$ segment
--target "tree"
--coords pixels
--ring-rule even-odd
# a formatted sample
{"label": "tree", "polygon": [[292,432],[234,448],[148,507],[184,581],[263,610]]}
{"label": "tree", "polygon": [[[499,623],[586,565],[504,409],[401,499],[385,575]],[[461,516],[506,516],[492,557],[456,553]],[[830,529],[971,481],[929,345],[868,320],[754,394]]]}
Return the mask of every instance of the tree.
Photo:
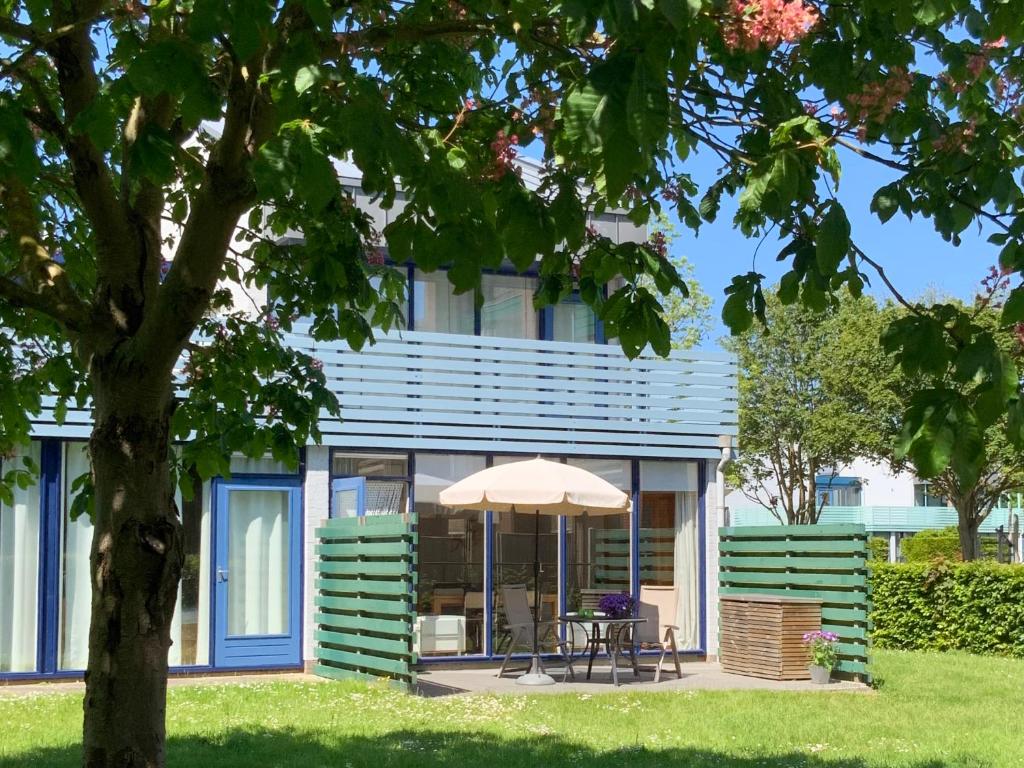
{"label": "tree", "polygon": [[[970,430],[957,430],[949,415],[937,418],[945,410],[935,405],[936,399],[954,400],[978,385],[978,374],[968,366],[961,365],[949,370],[921,371],[905,365],[906,374],[899,377],[896,391],[902,401],[908,404],[910,417],[894,435],[893,451],[889,458],[896,465],[912,463],[920,476],[929,479],[931,486],[957,510],[960,553],[965,561],[980,557],[979,527],[1005,494],[1024,485],[1024,451],[1007,438],[1007,414],[1001,413],[997,393],[991,392],[988,407],[995,413],[984,413],[982,419],[964,415],[952,407],[954,418],[970,419]],[[976,337],[983,331],[994,341],[993,357],[1002,358],[1006,377],[1016,375],[1023,350],[1020,331],[1001,326],[1000,315],[1010,282],[993,267],[971,307],[949,300],[933,305],[933,312],[944,312],[966,318],[974,328],[967,332]],[[887,330],[884,340],[894,347],[903,333],[920,322],[919,315],[907,311]],[[951,461],[954,453],[962,453],[971,471],[958,470]],[[921,441],[915,439],[920,431],[931,431],[930,444],[940,449],[923,449]]]}
{"label": "tree", "polygon": [[890,359],[881,349],[879,337],[886,323],[886,312],[869,297],[855,298],[847,294],[821,315],[797,305],[787,306],[771,295],[766,302],[767,326],[757,326],[725,343],[737,356],[739,368],[739,456],[729,467],[731,483],[786,524],[817,524],[824,498],[818,494],[817,477],[832,476],[857,457],[875,457],[888,452],[900,407],[894,381],[900,378]]}
{"label": "tree", "polygon": [[[172,494],[175,475],[224,473],[231,450],[289,456],[315,432],[318,409],[335,407],[315,362],[280,343],[293,315],[312,317],[312,334],[362,345],[376,325],[386,329],[397,319],[400,287],[375,256],[379,245],[428,269],[450,262],[449,277],[460,292],[475,289],[482,271],[508,259],[520,269],[540,259],[539,306],[578,290],[629,354],[671,348],[657,295],[640,282],[650,275],[659,293],[683,290],[678,274],[653,248],[586,237],[586,211],[621,205],[641,224],[669,203],[688,227],[715,219],[722,196],[739,195],[736,225],[750,236],[781,231],[791,269],[779,285],[782,299],[822,310],[844,284],[856,293],[880,261],[857,248],[833,189],[840,179],[839,147],[890,168],[896,178],[873,197],[878,216],[920,215],[951,240],[976,221],[989,223],[1007,269],[1024,268],[1019,171],[1021,3],[975,6],[966,0],[830,4],[813,0],[614,0],[476,0],[334,3],[323,0],[172,0],[150,4],[96,0],[7,0],[0,21],[0,320],[0,450],[28,438],[28,414],[91,399],[96,424],[90,441],[95,588],[85,709],[84,762],[86,766],[161,766],[168,627],[181,566],[180,532]],[[965,337],[958,316],[924,309],[897,346],[911,366],[974,367],[979,384],[940,402],[957,439],[996,402],[1015,441],[1024,437],[1024,400],[982,331]],[[342,158],[358,165],[365,189],[391,208],[401,186],[405,208],[378,234],[337,182],[333,162]],[[275,295],[275,315],[230,314],[219,281],[242,273]],[[739,333],[765,310],[760,274],[734,278],[724,309],[725,321]],[[526,189],[511,164],[517,150],[536,141],[549,169],[539,190]],[[721,159],[720,176],[702,188],[685,163],[698,149]],[[1004,323],[1024,321],[1024,288],[1015,288],[1003,312]],[[942,454],[931,430],[916,430],[914,445]],[[303,244],[279,248],[276,235],[301,230]],[[960,475],[977,468],[955,451],[949,460]],[[605,299],[602,286],[619,275],[624,286]]]}
{"label": "tree", "polygon": [[651,227],[649,241],[656,250],[665,254],[687,286],[686,292],[674,292],[660,299],[663,307],[662,316],[669,327],[673,349],[691,349],[701,344],[708,336],[712,328],[711,306],[713,301],[696,279],[693,265],[685,255],[671,253],[671,248],[678,236],[675,226],[663,212],[656,218]]}

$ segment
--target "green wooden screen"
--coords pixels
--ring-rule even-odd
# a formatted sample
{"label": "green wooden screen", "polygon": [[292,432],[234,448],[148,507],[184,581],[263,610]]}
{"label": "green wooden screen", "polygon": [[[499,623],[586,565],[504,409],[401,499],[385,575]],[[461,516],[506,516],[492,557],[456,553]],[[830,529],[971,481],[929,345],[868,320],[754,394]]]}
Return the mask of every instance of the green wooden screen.
{"label": "green wooden screen", "polygon": [[384,515],[367,517],[330,519],[316,530],[315,632],[316,654],[315,674],[332,678],[388,678],[404,689],[416,684],[412,668],[416,661],[412,646],[416,599],[415,591],[414,554],[416,542],[415,517],[408,515]]}
{"label": "green wooden screen", "polygon": [[870,593],[868,578],[867,534],[863,525],[832,525],[727,527],[720,529],[720,595],[767,594],[821,599],[822,603],[822,629],[839,635],[840,662],[836,671],[839,676],[867,678]]}

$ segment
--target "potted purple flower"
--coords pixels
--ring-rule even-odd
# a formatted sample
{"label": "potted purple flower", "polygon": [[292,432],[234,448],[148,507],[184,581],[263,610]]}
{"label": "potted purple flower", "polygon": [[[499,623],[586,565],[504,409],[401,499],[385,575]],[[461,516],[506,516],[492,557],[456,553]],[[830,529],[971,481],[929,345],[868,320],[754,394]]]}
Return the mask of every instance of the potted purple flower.
{"label": "potted purple flower", "polygon": [[838,653],[837,649],[838,635],[832,632],[818,630],[803,634],[803,644],[810,649],[811,662],[809,668],[812,682],[819,684],[826,684],[830,681],[831,673],[838,661]]}
{"label": "potted purple flower", "polygon": [[619,619],[626,618],[632,616],[634,605],[633,598],[627,593],[623,592],[604,595],[600,600],[598,604],[598,609],[610,618]]}

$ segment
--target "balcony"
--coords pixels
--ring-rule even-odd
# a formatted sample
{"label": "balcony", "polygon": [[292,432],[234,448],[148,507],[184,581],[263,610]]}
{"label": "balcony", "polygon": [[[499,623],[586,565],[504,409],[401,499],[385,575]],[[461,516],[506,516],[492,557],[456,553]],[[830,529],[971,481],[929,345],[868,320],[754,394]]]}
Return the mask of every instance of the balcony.
{"label": "balcony", "polygon": [[[617,346],[405,331],[379,335],[377,342],[356,353],[342,341],[320,342],[301,332],[288,335],[287,342],[321,360],[331,387],[342,406],[342,421],[324,413],[320,424],[325,445],[353,448],[631,457],[715,459],[720,456],[719,435],[736,435],[736,364],[730,354],[677,351],[667,359],[647,355],[630,362]],[[64,426],[57,426],[49,409],[35,421],[35,437],[88,437],[91,417],[88,410],[70,410]]]}
{"label": "balcony", "polygon": [[[824,506],[818,524],[837,524],[844,523],[863,524],[868,532],[886,533],[891,532],[912,533],[924,530],[958,526],[957,511],[949,507],[875,506]],[[754,507],[745,507],[730,510],[731,524],[735,526],[768,525],[779,523],[766,509]],[[993,510],[979,528],[982,533],[993,534],[1001,526],[1005,530],[1009,529],[1010,514],[1021,514],[1021,509],[998,508]]]}
{"label": "balcony", "polygon": [[674,352],[669,359],[650,357],[629,361],[617,346],[415,332],[396,332],[380,336],[375,344],[355,353],[340,342],[319,343],[307,336],[293,336],[291,343],[319,358],[342,407],[342,421],[325,418],[321,424],[324,444],[357,448],[388,447],[411,450],[473,451],[638,457],[719,458],[718,435],[736,435],[736,398],[735,361],[723,353]]}

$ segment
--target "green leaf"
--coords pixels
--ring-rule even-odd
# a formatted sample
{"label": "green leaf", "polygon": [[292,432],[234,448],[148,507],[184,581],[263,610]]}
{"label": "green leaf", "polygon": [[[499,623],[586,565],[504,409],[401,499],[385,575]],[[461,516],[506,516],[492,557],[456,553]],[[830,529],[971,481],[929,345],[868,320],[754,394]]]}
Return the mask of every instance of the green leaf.
{"label": "green leaf", "polygon": [[1001,315],[1001,323],[1004,325],[1012,325],[1020,322],[1024,322],[1024,287],[1018,286],[1011,291],[1004,304]]}
{"label": "green leaf", "polygon": [[826,276],[835,273],[841,261],[845,258],[850,247],[850,225],[843,208],[838,202],[833,201],[819,226],[816,247],[816,258],[820,271]]}
{"label": "green leaf", "polygon": [[874,195],[869,209],[876,214],[881,222],[885,223],[891,218],[899,208],[898,186],[894,183],[885,186],[876,191]]}
{"label": "green leaf", "polygon": [[318,80],[320,76],[319,66],[304,66],[297,71],[294,80],[294,86],[296,93],[301,95],[311,88]]}

